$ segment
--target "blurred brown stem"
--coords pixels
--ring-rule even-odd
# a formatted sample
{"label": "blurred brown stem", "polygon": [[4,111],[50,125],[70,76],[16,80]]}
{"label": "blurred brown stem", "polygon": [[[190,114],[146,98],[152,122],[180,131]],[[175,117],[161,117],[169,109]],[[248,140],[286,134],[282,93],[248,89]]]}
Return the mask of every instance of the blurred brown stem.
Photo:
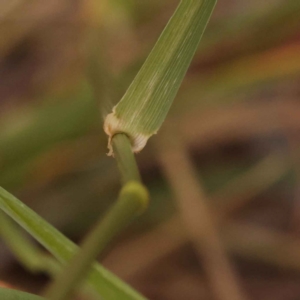
{"label": "blurred brown stem", "polygon": [[[298,271],[300,270],[300,240],[290,235],[280,232],[259,226],[236,222],[226,222],[222,231],[223,239],[227,249],[234,254],[251,261],[258,261],[281,268]],[[156,228],[129,242],[122,243],[108,255],[104,262],[105,265],[118,274],[125,278],[132,278],[137,276],[142,271],[156,264],[163,259],[188,243],[188,239],[185,228],[181,225],[181,221],[178,214]],[[134,257],[136,264],[131,264],[132,257]]]}
{"label": "blurred brown stem", "polygon": [[159,158],[166,176],[177,198],[177,203],[188,232],[194,244],[206,271],[212,292],[215,298],[221,300],[238,300],[245,299],[239,285],[234,271],[231,266],[217,232],[213,218],[206,204],[206,197],[200,185],[194,168],[189,158],[184,144],[177,139],[178,135],[174,138],[174,131],[167,130],[160,135],[159,144]]}

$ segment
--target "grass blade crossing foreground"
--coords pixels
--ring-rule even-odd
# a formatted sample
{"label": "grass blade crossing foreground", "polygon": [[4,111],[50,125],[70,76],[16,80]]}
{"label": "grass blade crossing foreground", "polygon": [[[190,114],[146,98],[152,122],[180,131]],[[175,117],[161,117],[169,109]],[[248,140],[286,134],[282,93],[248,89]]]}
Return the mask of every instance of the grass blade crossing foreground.
{"label": "grass blade crossing foreground", "polygon": [[[5,212],[26,230],[46,248],[60,261],[64,263],[70,260],[78,250],[78,247],[57,230],[24,204],[11,194],[6,191],[2,188],[0,188],[0,208]],[[96,291],[106,300],[145,300],[145,298],[135,291],[129,286],[123,282],[110,272],[100,265],[95,263],[88,277],[88,282],[93,289]]]}
{"label": "grass blade crossing foreground", "polygon": [[101,253],[114,237],[120,233],[134,218],[142,213],[146,209],[148,201],[148,194],[146,189],[138,182],[131,181],[124,185],[117,201],[111,209],[104,217],[99,220],[94,229],[86,238],[81,247],[81,249],[71,260],[66,267],[47,290],[45,294],[45,298],[53,300],[64,300],[71,299],[76,288],[86,276],[95,258]]}
{"label": "grass blade crossing foreground", "polygon": [[105,120],[104,128],[109,137],[109,154],[113,154],[111,143],[112,136],[117,133],[126,133],[131,140],[133,152],[137,152],[143,149],[149,137],[157,132],[165,118],[193,57],[211,14],[216,3],[216,0],[182,0],[179,5],[141,69],[119,103],[113,108],[113,112],[108,115]]}
{"label": "grass blade crossing foreground", "polygon": [[31,294],[15,290],[7,288],[0,288],[0,299],[7,300],[43,300],[44,298]]}

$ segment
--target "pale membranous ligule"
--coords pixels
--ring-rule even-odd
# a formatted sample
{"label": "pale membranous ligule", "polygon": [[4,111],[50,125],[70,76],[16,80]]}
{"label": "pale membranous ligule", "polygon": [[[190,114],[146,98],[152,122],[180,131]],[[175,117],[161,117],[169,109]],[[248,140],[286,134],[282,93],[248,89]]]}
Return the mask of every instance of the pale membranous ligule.
{"label": "pale membranous ligule", "polygon": [[105,120],[104,128],[105,132],[109,137],[108,146],[109,151],[107,155],[112,156],[114,155],[111,141],[113,136],[116,134],[121,133],[125,133],[129,138],[131,142],[132,147],[132,151],[136,153],[143,149],[146,144],[149,137],[149,135],[146,135],[141,133],[137,133],[133,135],[132,134],[131,132],[127,132],[126,127],[126,121],[124,121],[116,116],[115,110],[115,106],[112,113],[108,114]]}

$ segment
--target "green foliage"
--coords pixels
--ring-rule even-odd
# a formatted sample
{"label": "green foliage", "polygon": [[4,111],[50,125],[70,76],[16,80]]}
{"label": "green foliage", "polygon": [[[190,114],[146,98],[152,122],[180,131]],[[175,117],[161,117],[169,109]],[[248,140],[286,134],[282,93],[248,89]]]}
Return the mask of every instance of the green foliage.
{"label": "green foliage", "polygon": [[[67,262],[67,267],[57,277],[53,284],[45,294],[47,299],[60,300],[69,299],[74,289],[87,277],[87,284],[105,300],[139,300],[146,299],[94,261],[116,234],[120,232],[135,217],[146,209],[148,202],[148,192],[140,181],[140,175],[131,148],[135,151],[142,150],[148,138],[158,130],[164,120],[197,48],[208,21],[217,0],[182,0],[178,7],[140,71],[122,99],[105,121],[105,131],[109,135],[111,151],[115,152],[123,183],[119,199],[108,214],[99,221],[94,231],[89,234],[80,249],[57,230],[11,194],[0,188],[0,208],[26,230],[50,252],[64,266]],[[23,146],[17,152],[10,151],[12,143],[7,146],[0,143],[2,152],[6,157],[6,163],[17,165],[33,149],[41,149],[54,141],[58,141],[62,138],[79,132],[91,123],[87,121],[83,127],[81,117],[90,114],[90,105],[85,105],[89,103],[90,96],[89,91],[84,95],[88,98],[84,101],[76,101],[72,111],[67,111],[62,107],[57,115],[46,110],[46,115],[40,115],[40,119],[33,119],[22,134],[13,134],[10,138]],[[13,228],[3,219],[3,235],[14,250],[24,263],[40,268],[41,260],[36,261],[33,256],[36,252],[38,257],[42,258],[35,248],[27,245],[25,253],[19,253],[18,248],[21,242],[25,242]],[[52,128],[48,122],[53,118],[60,119],[59,124],[67,124],[62,128]],[[11,299],[40,299],[33,296],[24,297],[20,294],[20,298]],[[53,275],[59,271],[54,260],[55,269],[49,272]],[[41,126],[36,126],[37,121]]]}
{"label": "green foliage", "polygon": [[[78,247],[61,233],[53,227],[15,197],[4,190],[5,189],[0,188],[0,208],[12,218],[21,226],[26,230],[38,241],[57,258],[60,262],[64,264],[72,258],[78,250]],[[88,282],[91,287],[106,299],[144,299],[134,291],[128,286],[100,265],[98,264],[94,264],[93,269],[88,277]]]}
{"label": "green foliage", "polygon": [[[116,133],[122,132],[127,134],[131,140],[133,149],[136,152],[142,150],[146,143],[149,137],[157,132],[164,120],[167,114],[194,55],[217,0],[186,0],[180,2],[179,6],[167,25],[147,59],[139,72],[121,100],[113,109],[113,113],[109,114],[105,121],[105,130],[110,138]],[[111,155],[113,153],[110,143],[109,145]]]}
{"label": "green foliage", "polygon": [[41,300],[45,298],[43,298],[38,296],[23,292],[15,290],[4,288],[0,288],[0,298],[4,300]]}

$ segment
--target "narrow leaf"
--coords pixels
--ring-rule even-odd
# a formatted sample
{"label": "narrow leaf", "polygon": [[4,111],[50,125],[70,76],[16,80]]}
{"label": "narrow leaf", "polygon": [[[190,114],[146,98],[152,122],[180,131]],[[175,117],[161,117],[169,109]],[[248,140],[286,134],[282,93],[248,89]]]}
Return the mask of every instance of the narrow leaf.
{"label": "narrow leaf", "polygon": [[179,5],[138,74],[119,103],[113,108],[113,112],[106,117],[104,125],[104,129],[109,137],[109,144],[110,154],[112,154],[111,137],[117,133],[124,133],[128,135],[131,140],[133,151],[138,152],[144,147],[149,137],[157,132],[164,120],[194,55],[217,0],[182,0]]}
{"label": "narrow leaf", "polygon": [[[57,258],[60,262],[65,263],[69,261],[78,251],[78,247],[61,233],[28,207],[21,202],[15,197],[0,187],[0,208],[5,212],[26,230]],[[95,263],[88,277],[88,284],[106,300],[145,300],[145,298],[99,264]]]}

